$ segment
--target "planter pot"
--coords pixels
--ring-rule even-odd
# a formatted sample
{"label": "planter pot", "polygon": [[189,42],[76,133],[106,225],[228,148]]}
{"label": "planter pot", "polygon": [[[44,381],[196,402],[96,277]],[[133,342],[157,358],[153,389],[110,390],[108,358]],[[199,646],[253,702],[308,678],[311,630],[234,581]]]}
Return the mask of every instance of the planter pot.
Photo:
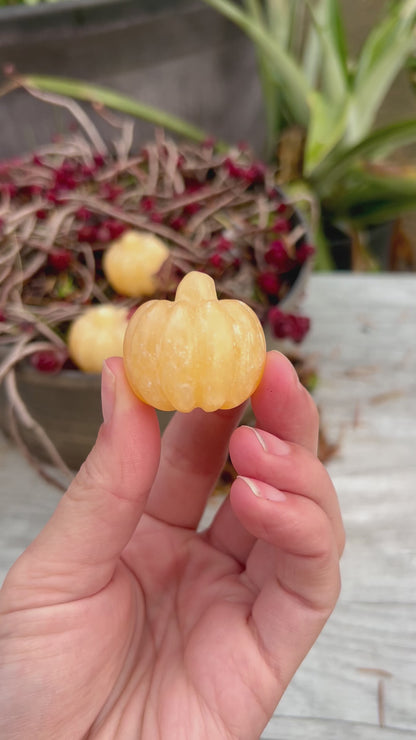
{"label": "planter pot", "polygon": [[[22,363],[16,370],[17,386],[22,399],[31,415],[44,430],[69,468],[76,470],[82,463],[94,444],[102,419],[100,393],[100,375],[87,374],[73,370],[65,370],[56,374],[50,374],[38,372],[28,364]],[[19,424],[19,433],[31,453],[43,461],[50,462],[34,430]],[[4,388],[0,385],[0,425],[6,436],[11,436],[5,393]],[[158,412],[162,432],[171,415],[163,412]]]}
{"label": "planter pot", "polygon": [[[50,4],[0,8],[0,68],[12,63],[20,73],[54,75],[76,78],[103,85],[164,109],[201,127],[211,135],[231,142],[246,141],[258,152],[262,152],[263,132],[258,123],[262,118],[261,94],[252,44],[235,26],[197,0],[69,0]],[[50,107],[21,91],[16,91],[0,99],[0,159],[20,155],[23,147],[31,150],[49,142],[58,130],[65,130],[71,120],[62,109],[55,108],[52,116]],[[152,130],[150,125],[139,121],[136,130],[137,141],[147,140]],[[105,123],[97,116],[97,126],[105,128]]]}

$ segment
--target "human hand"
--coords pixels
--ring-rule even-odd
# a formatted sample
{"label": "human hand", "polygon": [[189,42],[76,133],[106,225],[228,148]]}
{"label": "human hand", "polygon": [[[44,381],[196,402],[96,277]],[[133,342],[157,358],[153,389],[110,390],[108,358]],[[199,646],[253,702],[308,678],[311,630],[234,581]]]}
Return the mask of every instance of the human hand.
{"label": "human hand", "polygon": [[[268,356],[264,377],[252,400],[258,428],[236,427],[242,409],[212,413],[176,414],[165,433],[160,456],[160,438],[156,413],[130,393],[119,359],[108,360],[103,373],[103,410],[105,419],[94,448],[46,526],[10,570],[0,595],[0,736],[6,740],[74,740],[78,738],[200,740],[231,738],[253,740],[260,735],[292,676],[317,637],[336,602],[339,591],[339,558],[345,541],[335,490],[325,470],[316,458],[319,415],[289,362],[275,351]],[[239,475],[210,527],[202,533],[195,531],[226,456],[229,443],[231,458]]]}

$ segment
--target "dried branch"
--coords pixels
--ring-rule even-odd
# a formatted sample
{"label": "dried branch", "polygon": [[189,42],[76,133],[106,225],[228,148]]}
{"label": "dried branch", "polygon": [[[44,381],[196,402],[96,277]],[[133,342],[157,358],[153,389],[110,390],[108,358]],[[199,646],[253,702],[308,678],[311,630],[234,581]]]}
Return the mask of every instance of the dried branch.
{"label": "dried branch", "polygon": [[98,131],[80,105],[73,100],[65,97],[58,94],[42,92],[34,88],[27,88],[22,84],[23,88],[28,90],[32,96],[50,104],[66,108],[86,132],[97,151],[103,154],[107,154],[107,147],[104,141]]}

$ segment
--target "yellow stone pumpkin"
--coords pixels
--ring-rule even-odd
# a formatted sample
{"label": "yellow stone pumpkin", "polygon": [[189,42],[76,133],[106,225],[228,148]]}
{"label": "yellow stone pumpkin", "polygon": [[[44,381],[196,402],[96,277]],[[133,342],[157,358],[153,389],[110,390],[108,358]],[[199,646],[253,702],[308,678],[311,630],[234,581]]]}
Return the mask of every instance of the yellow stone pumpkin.
{"label": "yellow stone pumpkin", "polygon": [[89,373],[100,373],[105,359],[112,356],[122,356],[124,335],[128,324],[128,312],[125,307],[115,306],[108,304],[87,307],[79,317],[73,321],[69,330],[67,343],[69,354],[73,362],[83,371]]}
{"label": "yellow stone pumpkin", "polygon": [[121,295],[131,297],[152,296],[156,289],[155,275],[169,256],[169,250],[165,243],[155,235],[149,232],[129,230],[110,245],[104,254],[103,261],[103,271],[112,288]]}
{"label": "yellow stone pumpkin", "polygon": [[266,358],[266,345],[263,329],[257,316],[248,305],[238,300],[218,300],[213,279],[206,274],[194,271],[187,274],[178,286],[175,301],[151,300],[141,305],[130,319],[124,342],[124,364],[127,378],[135,394],[148,404],[160,410],[188,412],[197,407],[210,411],[235,407],[250,397],[260,382]]}

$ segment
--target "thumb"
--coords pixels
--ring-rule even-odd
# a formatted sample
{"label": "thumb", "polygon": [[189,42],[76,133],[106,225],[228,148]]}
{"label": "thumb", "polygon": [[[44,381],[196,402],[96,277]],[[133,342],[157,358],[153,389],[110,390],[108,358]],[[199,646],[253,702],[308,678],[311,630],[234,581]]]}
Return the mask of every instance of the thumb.
{"label": "thumb", "polygon": [[131,537],[143,512],[159,464],[160,448],[160,435],[158,421],[154,410],[137,399],[128,386],[124,373],[121,358],[112,358],[104,364],[102,379],[102,401],[104,421],[99,431],[95,445],[46,526],[14,565],[8,576],[12,580],[15,597],[19,594],[23,604],[28,607],[27,596],[30,592],[31,606],[47,603],[56,603],[89,596],[103,588],[112,578],[119,556]]}

